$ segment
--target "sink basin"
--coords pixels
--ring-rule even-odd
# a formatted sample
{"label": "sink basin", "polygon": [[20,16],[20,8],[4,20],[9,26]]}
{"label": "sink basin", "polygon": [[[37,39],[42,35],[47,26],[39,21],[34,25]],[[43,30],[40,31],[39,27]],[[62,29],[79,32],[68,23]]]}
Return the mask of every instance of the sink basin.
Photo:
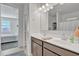
{"label": "sink basin", "polygon": [[44,37],[41,39],[48,40],[52,39],[52,37]]}
{"label": "sink basin", "polygon": [[49,40],[53,38],[52,37],[50,34],[43,33],[41,37],[41,39],[45,40]]}
{"label": "sink basin", "polygon": [[43,35],[42,34],[41,39],[46,40],[54,39],[57,40],[61,40],[61,38],[54,35],[46,34],[47,35]]}

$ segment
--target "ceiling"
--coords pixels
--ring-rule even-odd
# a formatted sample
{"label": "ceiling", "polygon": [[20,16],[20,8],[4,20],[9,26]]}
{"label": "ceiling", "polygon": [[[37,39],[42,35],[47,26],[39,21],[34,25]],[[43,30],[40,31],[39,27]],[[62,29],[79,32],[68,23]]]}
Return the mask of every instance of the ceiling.
{"label": "ceiling", "polygon": [[[59,8],[58,9],[60,14],[66,14],[79,11],[79,3],[64,3],[63,5],[59,5]],[[56,9],[54,7],[54,9],[49,11],[49,15],[54,16],[56,13]]]}

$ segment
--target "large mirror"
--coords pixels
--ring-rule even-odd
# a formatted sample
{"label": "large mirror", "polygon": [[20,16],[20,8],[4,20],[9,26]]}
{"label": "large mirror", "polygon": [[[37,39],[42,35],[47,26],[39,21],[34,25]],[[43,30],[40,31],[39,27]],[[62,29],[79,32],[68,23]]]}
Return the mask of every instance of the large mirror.
{"label": "large mirror", "polygon": [[79,24],[79,6],[78,8],[79,4],[79,3],[65,3],[61,5],[60,6],[58,10],[59,10],[59,14],[60,16],[58,20],[59,25],[58,23],[59,26],[58,27],[59,30],[68,31],[74,31],[75,29]]}
{"label": "large mirror", "polygon": [[[42,14],[40,15],[40,20],[41,20],[40,24],[41,24],[41,28],[40,28],[41,30],[51,30],[54,31],[54,30],[60,30],[60,31],[74,31],[75,29],[79,25],[79,7],[78,7],[79,6],[79,3],[63,3],[63,4],[60,4],[60,3],[54,4],[52,3],[52,5],[51,6],[52,8],[50,8],[50,3],[48,4],[49,5],[48,9],[46,8],[46,10],[44,9],[44,11],[42,12]],[[48,10],[46,11],[46,10]],[[46,6],[46,5],[45,6]]]}
{"label": "large mirror", "polygon": [[[53,8],[50,8],[50,6],[48,8],[44,9],[45,10],[41,12],[40,18],[41,22],[40,20],[41,27],[40,25],[41,29],[40,27],[41,33],[44,33],[44,35],[51,34],[53,36],[54,36],[67,40],[68,38],[69,40],[71,36],[74,36],[74,33],[76,29],[79,25],[79,6],[78,8],[79,4],[79,3],[67,3],[59,4],[61,3],[54,4],[52,3],[51,7]],[[50,4],[51,3],[48,4],[49,6]],[[46,7],[46,4],[45,5]]]}

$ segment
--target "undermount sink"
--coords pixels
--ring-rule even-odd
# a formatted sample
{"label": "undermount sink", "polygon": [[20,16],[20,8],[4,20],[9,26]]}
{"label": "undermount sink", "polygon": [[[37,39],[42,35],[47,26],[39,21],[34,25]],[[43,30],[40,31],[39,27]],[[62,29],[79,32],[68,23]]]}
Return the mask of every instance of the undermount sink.
{"label": "undermount sink", "polygon": [[52,37],[44,37],[41,39],[48,40],[52,39]]}
{"label": "undermount sink", "polygon": [[45,34],[40,37],[44,40],[49,40],[53,39],[57,40],[61,40],[63,38],[61,38],[56,35]]}
{"label": "undermount sink", "polygon": [[53,39],[51,35],[42,35],[41,39],[42,38],[44,40],[48,40]]}
{"label": "undermount sink", "polygon": [[61,40],[62,39],[57,37],[51,36],[43,36],[42,39],[47,40],[53,39],[57,40]]}

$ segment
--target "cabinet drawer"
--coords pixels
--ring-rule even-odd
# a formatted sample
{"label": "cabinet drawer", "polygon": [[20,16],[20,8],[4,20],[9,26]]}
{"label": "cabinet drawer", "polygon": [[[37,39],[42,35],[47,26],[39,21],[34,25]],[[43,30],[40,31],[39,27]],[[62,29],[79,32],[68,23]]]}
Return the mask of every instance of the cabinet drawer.
{"label": "cabinet drawer", "polygon": [[40,45],[42,45],[42,41],[36,38],[32,37],[31,37],[33,42],[35,42],[39,44]]}
{"label": "cabinet drawer", "polygon": [[72,52],[59,47],[57,47],[52,44],[52,45],[48,43],[44,42],[44,47],[58,54],[62,56],[76,56],[78,55]]}
{"label": "cabinet drawer", "polygon": [[57,55],[48,50],[44,48],[44,52],[43,55],[46,56],[57,56]]}

